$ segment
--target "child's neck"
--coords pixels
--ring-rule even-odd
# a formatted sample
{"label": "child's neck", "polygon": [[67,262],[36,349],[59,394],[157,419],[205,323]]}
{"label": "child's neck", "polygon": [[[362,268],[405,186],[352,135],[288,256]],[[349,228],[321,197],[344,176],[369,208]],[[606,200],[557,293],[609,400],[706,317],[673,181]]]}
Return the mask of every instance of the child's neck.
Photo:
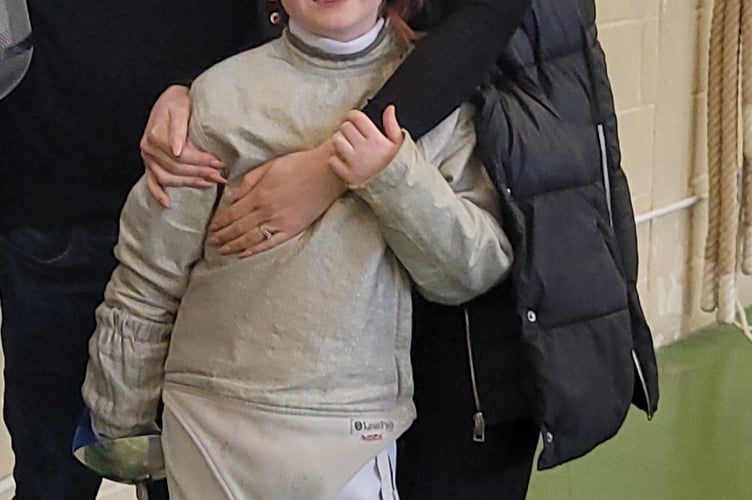
{"label": "child's neck", "polygon": [[344,42],[322,37],[312,33],[303,27],[292,19],[289,20],[288,25],[290,32],[307,45],[315,48],[330,54],[339,55],[353,54],[362,51],[375,41],[385,22],[383,18],[379,18],[373,28],[364,34],[352,40]]}

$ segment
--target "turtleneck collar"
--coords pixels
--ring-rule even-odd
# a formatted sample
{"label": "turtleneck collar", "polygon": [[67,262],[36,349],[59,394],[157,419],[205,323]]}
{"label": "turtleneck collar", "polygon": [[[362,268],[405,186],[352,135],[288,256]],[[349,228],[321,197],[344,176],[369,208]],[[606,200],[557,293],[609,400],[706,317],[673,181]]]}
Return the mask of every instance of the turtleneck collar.
{"label": "turtleneck collar", "polygon": [[293,35],[306,45],[326,53],[334,55],[348,55],[358,53],[369,47],[377,38],[385,22],[383,18],[379,18],[373,28],[363,35],[351,41],[343,42],[313,34],[291,18],[288,23],[288,28],[291,34]]}

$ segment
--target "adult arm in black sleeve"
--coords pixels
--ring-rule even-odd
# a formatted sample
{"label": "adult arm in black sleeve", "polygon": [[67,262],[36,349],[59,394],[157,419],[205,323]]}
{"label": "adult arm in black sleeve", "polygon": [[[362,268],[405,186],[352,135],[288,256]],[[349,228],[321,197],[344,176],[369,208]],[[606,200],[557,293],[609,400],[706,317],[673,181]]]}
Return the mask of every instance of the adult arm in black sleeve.
{"label": "adult arm in black sleeve", "polygon": [[384,109],[391,104],[395,105],[399,122],[416,140],[434,127],[464,101],[468,100],[473,92],[482,81],[522,20],[533,0],[459,0],[455,9],[439,23],[431,28],[426,36],[418,41],[413,51],[363,110],[379,127]]}

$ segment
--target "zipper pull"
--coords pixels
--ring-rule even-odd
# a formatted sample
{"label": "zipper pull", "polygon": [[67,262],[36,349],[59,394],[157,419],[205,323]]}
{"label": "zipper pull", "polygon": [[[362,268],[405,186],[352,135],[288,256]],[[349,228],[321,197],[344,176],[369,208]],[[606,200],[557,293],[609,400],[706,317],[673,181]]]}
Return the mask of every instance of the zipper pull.
{"label": "zipper pull", "polygon": [[473,441],[479,443],[485,442],[485,422],[484,417],[482,412],[476,412],[473,417],[474,422],[473,435]]}

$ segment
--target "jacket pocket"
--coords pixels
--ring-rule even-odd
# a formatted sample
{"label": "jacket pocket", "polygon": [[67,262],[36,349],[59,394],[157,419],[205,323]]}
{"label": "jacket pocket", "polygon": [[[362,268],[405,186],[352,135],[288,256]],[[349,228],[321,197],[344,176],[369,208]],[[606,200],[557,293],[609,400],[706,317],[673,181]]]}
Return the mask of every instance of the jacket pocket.
{"label": "jacket pocket", "polygon": [[523,327],[529,356],[533,363],[535,376],[526,384],[535,403],[536,419],[540,427],[543,439],[543,450],[539,456],[538,469],[547,469],[581,456],[615,435],[623,423],[632,400],[634,385],[631,336],[629,329],[629,311],[624,309],[570,325],[545,327],[537,324],[529,324]]}
{"label": "jacket pocket", "polygon": [[614,435],[622,424],[632,398],[634,380],[632,354],[633,346],[626,285],[601,184],[593,183],[528,197],[519,202],[524,215],[528,254],[517,278],[517,302],[522,320],[522,340],[530,373],[524,380],[526,394],[542,433],[544,447],[537,466],[542,469],[549,468],[582,455]]}
{"label": "jacket pocket", "polygon": [[76,243],[76,236],[74,227],[64,227],[36,228],[23,226],[11,229],[3,236],[9,247],[8,249],[19,260],[35,264],[46,265],[53,265],[58,262],[64,261],[74,250]]}
{"label": "jacket pocket", "polygon": [[525,217],[528,256],[518,276],[519,305],[534,311],[542,323],[548,325],[561,325],[626,309],[627,299],[626,287],[613,233],[610,226],[602,188],[598,183],[528,197],[519,203]]}

